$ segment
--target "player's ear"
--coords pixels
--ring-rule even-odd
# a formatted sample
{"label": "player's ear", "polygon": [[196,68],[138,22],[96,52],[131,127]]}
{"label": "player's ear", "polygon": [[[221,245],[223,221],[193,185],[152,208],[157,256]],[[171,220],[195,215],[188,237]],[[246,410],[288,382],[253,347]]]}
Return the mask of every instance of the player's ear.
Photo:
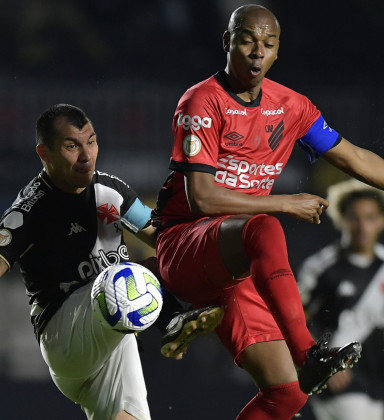
{"label": "player's ear", "polygon": [[226,30],[223,35],[223,48],[225,52],[229,52],[230,46],[230,32],[227,30]]}
{"label": "player's ear", "polygon": [[48,160],[47,151],[47,146],[41,143],[36,146],[36,151],[42,161],[45,162]]}

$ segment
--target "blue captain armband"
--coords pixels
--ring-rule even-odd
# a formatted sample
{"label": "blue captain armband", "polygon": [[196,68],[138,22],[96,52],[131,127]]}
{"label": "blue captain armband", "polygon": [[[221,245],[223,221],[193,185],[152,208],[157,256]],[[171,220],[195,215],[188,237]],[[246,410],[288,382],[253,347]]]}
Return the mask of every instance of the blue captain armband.
{"label": "blue captain armband", "polygon": [[320,156],[338,144],[341,140],[340,134],[328,126],[321,114],[318,119],[312,125],[305,136],[298,140],[299,146],[306,152],[309,157],[310,161],[313,162]]}
{"label": "blue captain armband", "polygon": [[121,220],[122,226],[131,232],[135,234],[150,224],[151,213],[151,209],[140,201],[137,197],[136,199],[125,214],[122,216]]}

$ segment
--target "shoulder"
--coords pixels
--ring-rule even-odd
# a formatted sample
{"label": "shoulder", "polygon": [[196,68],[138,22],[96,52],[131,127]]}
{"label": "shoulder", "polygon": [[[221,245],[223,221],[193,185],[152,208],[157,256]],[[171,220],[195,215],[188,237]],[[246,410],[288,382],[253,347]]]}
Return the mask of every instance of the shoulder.
{"label": "shoulder", "polygon": [[216,79],[214,75],[192,86],[184,93],[179,102],[179,104],[190,100],[204,100],[209,101],[221,95],[224,91],[222,87]]}
{"label": "shoulder", "polygon": [[18,210],[25,213],[32,213],[38,210],[41,205],[49,198],[52,188],[49,184],[45,182],[44,178],[40,174],[31,180],[25,187],[21,189],[11,207],[9,210]]}
{"label": "shoulder", "polygon": [[311,294],[319,285],[318,281],[322,274],[325,272],[337,262],[340,254],[341,245],[337,242],[329,245],[307,258],[303,263],[299,270],[297,277],[299,290],[303,304],[308,305],[311,299]]}
{"label": "shoulder", "polygon": [[376,256],[380,259],[384,261],[384,245],[380,243],[377,243],[375,246],[375,250]]}
{"label": "shoulder", "polygon": [[339,257],[340,253],[340,245],[337,241],[337,243],[333,243],[323,248],[314,254],[308,257],[304,262],[302,267],[306,269],[310,270],[314,273],[319,274],[324,271],[337,261]]}
{"label": "shoulder", "polygon": [[290,105],[294,106],[300,104],[310,104],[311,102],[306,96],[296,91],[274,81],[268,78],[264,78],[262,86],[262,92],[265,97],[273,101],[281,102],[285,103],[289,106]]}
{"label": "shoulder", "polygon": [[114,175],[100,171],[95,171],[94,180],[95,185],[100,185],[116,189],[129,189],[130,187],[127,183],[118,177]]}
{"label": "shoulder", "polygon": [[121,200],[126,203],[130,203],[137,198],[137,194],[135,190],[126,183],[125,181],[114,175],[100,171],[96,171],[94,177],[94,186],[96,197],[96,201],[102,200],[111,199],[115,197],[114,199]]}
{"label": "shoulder", "polygon": [[5,227],[12,229],[20,228],[22,226],[35,225],[40,222],[40,217],[44,211],[47,202],[49,202],[50,193],[52,189],[44,180],[40,175],[32,179],[26,186],[21,189],[12,205],[4,212],[0,220],[0,224]]}

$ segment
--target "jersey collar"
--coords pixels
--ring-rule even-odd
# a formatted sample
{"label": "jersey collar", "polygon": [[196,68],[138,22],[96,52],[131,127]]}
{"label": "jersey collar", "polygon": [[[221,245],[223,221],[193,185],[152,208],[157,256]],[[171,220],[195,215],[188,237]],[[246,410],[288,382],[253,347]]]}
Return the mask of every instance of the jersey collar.
{"label": "jersey collar", "polygon": [[223,70],[218,72],[213,76],[216,80],[227,93],[237,102],[241,105],[247,107],[255,107],[259,106],[261,101],[262,95],[262,90],[261,88],[259,94],[255,100],[251,102],[247,102],[238,97],[234,91],[232,89],[228,81],[226,72]]}

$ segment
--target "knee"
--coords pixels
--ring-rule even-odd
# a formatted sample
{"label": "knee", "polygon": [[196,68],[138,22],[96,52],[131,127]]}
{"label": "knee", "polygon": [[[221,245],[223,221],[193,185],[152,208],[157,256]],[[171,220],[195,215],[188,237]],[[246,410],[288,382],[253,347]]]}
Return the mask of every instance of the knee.
{"label": "knee", "polygon": [[258,249],[258,251],[263,252],[269,245],[276,249],[280,247],[284,248],[286,247],[285,236],[281,225],[278,219],[273,216],[263,214],[252,217],[245,225],[243,231],[243,240],[245,248]]}
{"label": "knee", "polygon": [[255,417],[255,415],[268,414],[269,418],[273,418],[277,420],[292,418],[305,404],[307,402],[308,396],[301,391],[298,382],[296,381],[290,383],[263,388],[248,404],[241,412],[237,418],[237,420],[247,420]]}
{"label": "knee", "polygon": [[244,230],[250,229],[249,230],[257,232],[258,234],[262,233],[266,231],[270,232],[271,231],[282,231],[282,227],[279,221],[276,217],[269,215],[265,214],[261,214],[252,217],[245,226]]}
{"label": "knee", "polygon": [[276,416],[275,418],[289,418],[294,416],[304,406],[308,399],[308,395],[302,392],[297,381],[290,383],[271,387],[261,390],[261,398],[267,406],[271,407]]}

